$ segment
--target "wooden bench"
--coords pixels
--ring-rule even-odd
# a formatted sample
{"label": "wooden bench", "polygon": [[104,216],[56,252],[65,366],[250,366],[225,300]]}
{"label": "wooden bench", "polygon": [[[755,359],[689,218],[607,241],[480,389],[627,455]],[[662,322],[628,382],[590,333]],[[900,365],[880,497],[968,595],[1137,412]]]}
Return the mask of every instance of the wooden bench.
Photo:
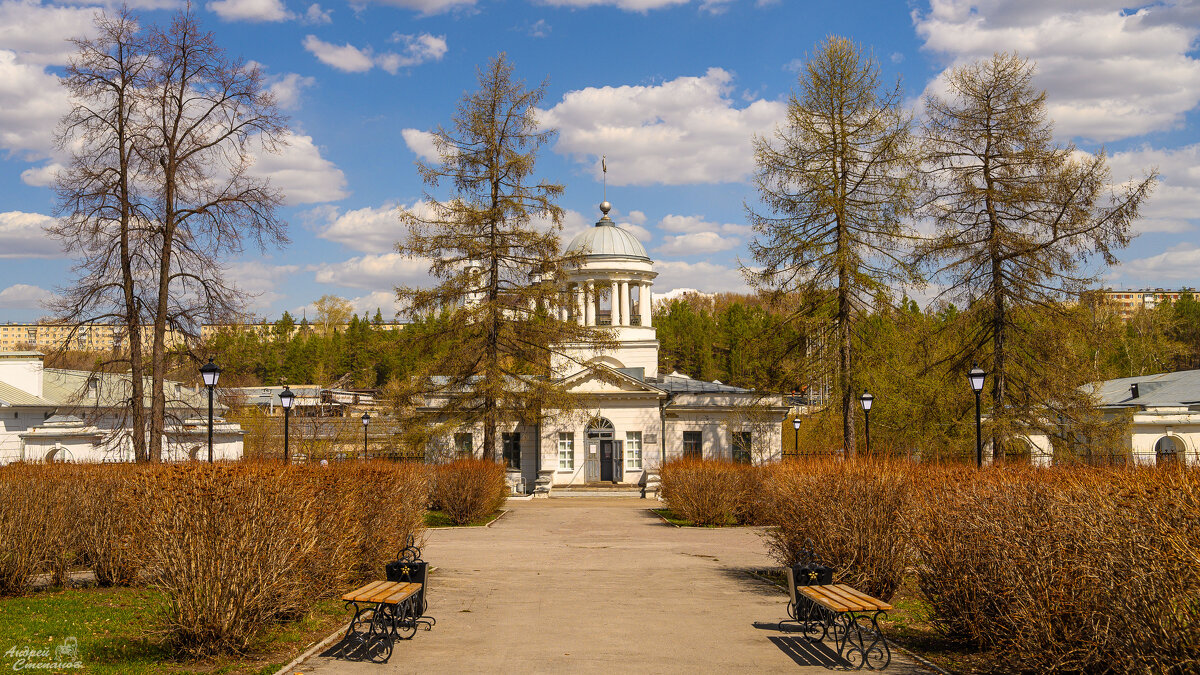
{"label": "wooden bench", "polygon": [[417,602],[423,584],[385,581],[375,581],[341,596],[347,607],[353,606],[355,611],[343,640],[358,646],[365,646],[372,660],[386,661],[390,658],[394,638],[409,639],[415,634],[420,612]]}
{"label": "wooden bench", "polygon": [[796,598],[793,618],[803,626],[806,635],[813,637],[820,627],[819,641],[832,634],[839,656],[854,668],[883,669],[890,663],[890,649],[877,621],[894,607],[844,584],[795,586]]}
{"label": "wooden bench", "polygon": [[796,553],[795,564],[785,567],[790,599],[788,606],[788,615],[800,625],[806,637],[821,642],[832,633],[840,658],[854,668],[883,669],[890,663],[890,649],[877,622],[893,607],[847,585],[833,583],[833,569],[823,562],[814,554],[812,540],[806,540]]}
{"label": "wooden bench", "polygon": [[418,625],[424,625],[429,631],[436,620],[424,615],[428,605],[426,594],[426,579],[428,564],[421,560],[420,551],[410,536],[405,546],[397,556],[397,560],[384,566],[388,580],[371,582],[342,596],[347,608],[354,607],[354,615],[349,624],[343,642],[360,656],[375,661],[387,661],[390,657],[395,639],[409,639],[414,636]]}

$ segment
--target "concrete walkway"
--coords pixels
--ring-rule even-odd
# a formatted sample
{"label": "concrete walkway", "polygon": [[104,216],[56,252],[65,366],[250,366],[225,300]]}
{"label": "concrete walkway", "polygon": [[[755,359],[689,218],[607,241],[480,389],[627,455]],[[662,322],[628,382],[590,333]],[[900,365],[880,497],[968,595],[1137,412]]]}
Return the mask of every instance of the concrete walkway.
{"label": "concrete walkway", "polygon": [[[826,646],[810,644],[797,634],[778,631],[776,622],[786,617],[786,597],[780,589],[748,576],[742,570],[773,565],[755,528],[705,529],[669,527],[648,510],[659,502],[624,498],[562,499],[509,502],[510,512],[491,527],[431,530],[422,555],[439,569],[430,578],[429,611],[438,621],[432,631],[419,630],[411,641],[397,641],[389,664],[351,662],[326,654],[310,658],[292,673],[574,673],[578,672],[663,673],[747,672],[826,673],[836,669],[834,653]],[[918,672],[903,655],[894,652],[890,672]]]}

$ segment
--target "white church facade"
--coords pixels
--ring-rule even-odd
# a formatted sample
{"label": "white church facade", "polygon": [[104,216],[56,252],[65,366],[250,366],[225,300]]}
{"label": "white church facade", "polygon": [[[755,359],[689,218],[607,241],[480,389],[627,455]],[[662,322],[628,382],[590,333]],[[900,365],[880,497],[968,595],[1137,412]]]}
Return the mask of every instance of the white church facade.
{"label": "white church facade", "polygon": [[[657,273],[641,242],[609,218],[610,203],[603,202],[601,220],[571,241],[566,252],[580,255],[582,261],[564,280],[563,291],[569,294],[568,309],[558,318],[612,330],[616,347],[602,351],[586,345],[562,345],[551,360],[552,376],[585,400],[583,409],[566,413],[547,411],[539,425],[516,425],[500,432],[500,455],[508,467],[510,480],[518,491],[546,493],[556,488],[604,485],[655,487],[662,463],[683,456],[751,463],[778,460],[781,456],[781,425],[789,409],[779,395],[694,379],[678,373],[663,374],[658,371],[659,344],[653,322],[652,285]],[[462,428],[438,441],[447,450],[477,454],[483,437],[482,428]]]}

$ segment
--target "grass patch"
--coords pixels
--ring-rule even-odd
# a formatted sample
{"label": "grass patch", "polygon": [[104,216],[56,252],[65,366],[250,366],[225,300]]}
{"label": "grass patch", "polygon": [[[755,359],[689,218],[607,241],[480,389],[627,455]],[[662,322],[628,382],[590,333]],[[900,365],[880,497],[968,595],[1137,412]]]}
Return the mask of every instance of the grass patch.
{"label": "grass patch", "polygon": [[711,528],[730,527],[737,526],[737,522],[730,518],[723,524],[714,524],[701,526],[697,525],[692,521],[680,516],[668,508],[650,509],[671,524],[682,527],[702,527]]}
{"label": "grass patch", "polygon": [[433,528],[458,527],[475,527],[486,526],[500,517],[505,512],[502,510],[497,510],[488,515],[461,526],[454,524],[450,517],[444,511],[438,510],[427,510],[424,515],[424,520],[426,527]]}
{"label": "grass patch", "polygon": [[[982,652],[972,645],[949,638],[934,627],[930,620],[932,608],[917,586],[915,577],[907,576],[889,603],[895,608],[880,623],[887,639],[927,660],[946,671],[957,673],[986,673],[994,671],[994,659],[990,657],[988,652]],[[759,575],[780,586],[781,602],[787,603],[786,574],[782,569],[774,568],[753,571]]]}
{"label": "grass patch", "polygon": [[[20,597],[0,600],[0,670],[12,670],[20,659],[19,651],[27,649],[34,653],[27,658],[30,666],[40,661],[82,662],[82,672],[109,674],[224,673],[240,675],[273,673],[313,643],[325,637],[348,618],[341,602],[334,600],[318,602],[308,616],[299,621],[270,628],[248,654],[221,656],[199,661],[180,661],[159,644],[159,636],[153,632],[165,599],[161,593],[145,588],[107,588],[51,589]],[[77,648],[78,657],[68,658],[70,646]],[[57,667],[39,672],[65,672]]]}

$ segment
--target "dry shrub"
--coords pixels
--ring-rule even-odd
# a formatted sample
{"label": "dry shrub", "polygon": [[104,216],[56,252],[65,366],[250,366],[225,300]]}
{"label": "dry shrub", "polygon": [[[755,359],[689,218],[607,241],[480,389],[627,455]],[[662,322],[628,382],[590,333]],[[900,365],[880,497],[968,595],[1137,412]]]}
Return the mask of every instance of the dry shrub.
{"label": "dry shrub", "polygon": [[934,609],[934,621],[950,634],[966,637],[982,647],[992,649],[1001,669],[1033,671],[1194,672],[1200,665],[1200,502],[1196,488],[1200,482],[1195,471],[1128,469],[1003,469],[984,471],[925,470],[911,519],[913,540],[919,555],[919,584]]}
{"label": "dry shrub", "polygon": [[489,515],[501,507],[506,500],[509,490],[506,480],[506,470],[502,464],[488,460],[466,458],[435,466],[432,475],[431,501],[433,508],[444,511],[452,522],[459,525],[464,525]]}
{"label": "dry shrub", "polygon": [[885,601],[890,600],[901,583],[910,558],[901,521],[912,488],[907,463],[866,460],[852,461],[816,460],[809,462],[787,462],[774,467],[766,482],[765,508],[774,527],[766,535],[768,547],[773,557],[783,565],[795,563],[806,544],[811,543],[815,557],[834,568],[835,582],[844,583]]}
{"label": "dry shrub", "polygon": [[71,556],[66,527],[69,504],[63,467],[14,464],[0,468],[0,596],[19,595],[30,588],[33,575],[50,572],[57,578],[65,577],[66,567]]}
{"label": "dry shrub", "polygon": [[319,518],[316,483],[301,476],[302,470],[272,464],[203,466],[187,465],[171,466],[136,476],[127,506],[141,515],[139,538],[146,566],[153,571],[153,585],[165,593],[168,605],[164,614],[168,642],[174,649],[187,654],[246,650],[258,630],[280,616],[301,612],[313,595],[302,572],[318,551]]}
{"label": "dry shrub", "polygon": [[699,526],[746,524],[752,522],[761,509],[758,503],[762,494],[760,488],[763,470],[746,465],[723,461],[701,460],[687,458],[668,462],[663,466],[661,474],[661,498],[674,514]]}
{"label": "dry shrub", "polygon": [[427,486],[420,467],[352,464],[329,466],[284,466],[273,463],[244,463],[212,466],[184,465],[160,467],[134,475],[122,506],[140,515],[136,531],[142,562],[152,572],[152,584],[168,598],[164,614],[167,642],[179,652],[192,655],[224,651],[242,651],[250,647],[260,631],[272,623],[300,616],[319,598],[343,592],[347,584],[366,575],[381,577],[383,561],[421,528]]}
{"label": "dry shrub", "polygon": [[364,463],[335,464],[312,473],[318,489],[318,509],[320,513],[318,553],[308,573],[316,589],[330,596],[339,594],[346,585],[365,578],[383,578],[385,564],[391,561],[410,535],[415,537],[423,527],[428,490],[428,468],[422,464],[370,462]]}
{"label": "dry shrub", "polygon": [[75,505],[70,523],[72,539],[81,563],[93,569],[98,585],[132,585],[138,582],[141,567],[135,543],[136,519],[139,515],[124,508],[116,508],[130,488],[129,483],[131,477],[143,469],[128,465],[76,466],[72,479],[75,489]]}

